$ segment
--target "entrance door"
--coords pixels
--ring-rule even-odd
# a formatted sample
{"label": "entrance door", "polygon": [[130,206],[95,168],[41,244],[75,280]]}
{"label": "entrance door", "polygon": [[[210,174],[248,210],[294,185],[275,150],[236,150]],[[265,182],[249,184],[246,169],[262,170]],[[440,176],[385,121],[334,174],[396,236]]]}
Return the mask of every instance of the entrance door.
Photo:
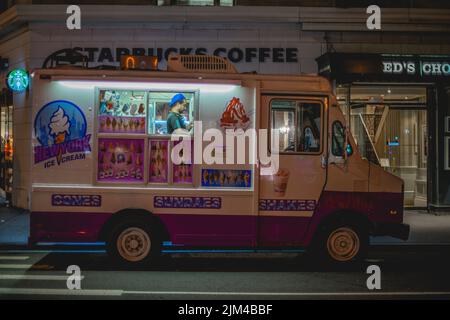
{"label": "entrance door", "polygon": [[369,137],[373,152],[365,154],[373,161],[377,161],[387,171],[402,178],[404,182],[404,205],[410,207],[427,207],[427,157],[428,153],[427,132],[427,112],[425,108],[415,106],[388,104],[373,104],[371,105],[353,105],[351,113],[352,131],[361,145],[369,145],[362,137]]}
{"label": "entrance door", "polygon": [[263,96],[261,100],[261,129],[267,129],[272,140],[276,138],[273,134],[276,128],[279,132],[279,169],[277,173],[269,176],[265,175],[260,175],[259,192],[259,211],[258,242],[260,246],[287,246],[300,244],[318,201],[326,180],[326,168],[323,164],[322,156],[327,147],[324,126],[326,116],[323,99],[297,96],[287,97]]}

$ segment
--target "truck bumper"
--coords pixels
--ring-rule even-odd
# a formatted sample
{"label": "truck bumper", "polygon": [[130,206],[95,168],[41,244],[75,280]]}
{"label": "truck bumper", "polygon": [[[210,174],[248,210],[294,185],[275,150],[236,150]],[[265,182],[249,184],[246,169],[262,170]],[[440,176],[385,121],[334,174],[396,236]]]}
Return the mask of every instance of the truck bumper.
{"label": "truck bumper", "polygon": [[381,223],[383,224],[378,224],[375,229],[375,236],[389,236],[403,240],[408,240],[410,231],[410,226],[406,224],[400,223]]}

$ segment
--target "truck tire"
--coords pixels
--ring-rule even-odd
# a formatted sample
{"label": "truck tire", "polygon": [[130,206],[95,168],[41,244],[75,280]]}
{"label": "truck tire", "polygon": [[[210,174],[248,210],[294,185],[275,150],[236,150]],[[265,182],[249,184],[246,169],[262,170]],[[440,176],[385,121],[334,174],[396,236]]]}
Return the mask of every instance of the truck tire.
{"label": "truck tire", "polygon": [[337,223],[329,224],[320,229],[319,233],[308,250],[310,254],[308,255],[312,259],[314,263],[318,263],[330,266],[336,266],[353,265],[363,261],[367,254],[369,243],[369,233],[367,229],[357,223],[347,222],[341,222]]}
{"label": "truck tire", "polygon": [[125,266],[138,266],[149,265],[155,262],[161,253],[161,241],[156,228],[149,223],[138,219],[120,222],[112,228],[107,241],[107,252],[114,261]]}

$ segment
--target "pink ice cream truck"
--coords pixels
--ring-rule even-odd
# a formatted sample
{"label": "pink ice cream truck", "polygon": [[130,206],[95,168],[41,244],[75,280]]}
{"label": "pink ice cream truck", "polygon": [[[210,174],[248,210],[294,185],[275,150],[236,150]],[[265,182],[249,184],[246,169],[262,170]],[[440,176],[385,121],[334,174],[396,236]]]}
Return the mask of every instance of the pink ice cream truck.
{"label": "pink ice cream truck", "polygon": [[[190,252],[308,252],[324,261],[342,264],[362,260],[368,248],[371,236],[390,236],[407,240],[410,228],[403,223],[403,181],[362,157],[353,139],[327,80],[315,75],[282,76],[238,73],[226,59],[209,56],[170,56],[167,71],[68,69],[36,69],[32,75],[33,106],[31,223],[30,244],[49,242],[105,243],[108,253],[117,260],[130,265],[149,263],[163,253]],[[167,129],[174,124],[182,129],[182,134],[170,135]]]}

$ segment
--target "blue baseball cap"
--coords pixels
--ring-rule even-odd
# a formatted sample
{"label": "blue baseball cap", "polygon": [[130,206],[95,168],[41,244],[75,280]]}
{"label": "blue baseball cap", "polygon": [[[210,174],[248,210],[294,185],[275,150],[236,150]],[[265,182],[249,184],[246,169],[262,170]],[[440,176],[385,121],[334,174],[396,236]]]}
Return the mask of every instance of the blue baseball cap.
{"label": "blue baseball cap", "polygon": [[175,95],[174,95],[171,100],[170,105],[170,107],[174,106],[177,103],[182,101],[186,99],[184,95],[180,93],[179,93]]}

